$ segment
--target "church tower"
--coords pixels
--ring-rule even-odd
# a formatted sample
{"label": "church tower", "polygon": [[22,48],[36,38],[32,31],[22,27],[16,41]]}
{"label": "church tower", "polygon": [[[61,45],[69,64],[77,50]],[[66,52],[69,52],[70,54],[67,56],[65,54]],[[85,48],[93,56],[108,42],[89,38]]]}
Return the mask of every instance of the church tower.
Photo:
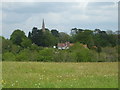
{"label": "church tower", "polygon": [[42,27],[42,31],[45,32],[45,27],[44,20],[43,18]]}

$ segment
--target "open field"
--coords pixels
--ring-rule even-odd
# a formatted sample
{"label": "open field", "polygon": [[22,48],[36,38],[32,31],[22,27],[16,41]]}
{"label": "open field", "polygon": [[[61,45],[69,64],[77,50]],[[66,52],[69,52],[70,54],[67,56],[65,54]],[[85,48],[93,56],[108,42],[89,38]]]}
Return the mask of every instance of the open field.
{"label": "open field", "polygon": [[118,86],[118,64],[117,62],[111,63],[71,63],[61,63],[47,62],[41,63],[43,62],[3,62],[2,65],[2,74],[3,72],[2,78],[3,80],[1,81],[3,85],[3,88],[117,88]]}

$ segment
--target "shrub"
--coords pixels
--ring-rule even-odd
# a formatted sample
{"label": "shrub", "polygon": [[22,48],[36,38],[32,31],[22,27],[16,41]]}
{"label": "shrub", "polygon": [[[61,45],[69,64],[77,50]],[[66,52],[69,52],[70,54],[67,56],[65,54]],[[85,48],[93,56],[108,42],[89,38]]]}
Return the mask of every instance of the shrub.
{"label": "shrub", "polygon": [[53,61],[53,56],[54,52],[53,54],[54,50],[51,48],[44,48],[44,49],[39,51],[39,55],[37,59],[39,59],[36,61]]}
{"label": "shrub", "polygon": [[23,49],[25,50],[19,51],[21,52],[17,54],[16,59],[18,61],[38,61],[39,59],[39,53],[35,50],[34,49],[31,53],[31,50],[27,49]]}
{"label": "shrub", "polygon": [[37,51],[45,49],[44,48],[40,46],[35,45],[37,44],[32,44],[30,47],[31,52],[32,51]]}
{"label": "shrub", "polygon": [[[118,61],[118,52],[116,47],[105,47],[103,48],[102,49],[103,53],[105,53],[105,61],[113,61],[111,62],[115,61]],[[101,57],[100,56],[100,58],[101,58]]]}
{"label": "shrub", "polygon": [[84,61],[83,62],[91,61],[91,53],[89,49],[84,47],[82,47],[84,46],[79,43],[76,43],[75,45],[70,48],[70,50],[72,53],[75,59],[75,61],[80,62]]}
{"label": "shrub", "polygon": [[73,54],[67,50],[55,50],[54,55],[54,61],[57,62],[73,62],[75,60]]}
{"label": "shrub", "polygon": [[15,54],[18,54],[22,49],[20,46],[13,44],[11,48],[11,52]]}
{"label": "shrub", "polygon": [[30,50],[26,49],[22,50],[16,55],[16,61],[29,61],[30,55],[31,57],[30,52],[31,54]]}
{"label": "shrub", "polygon": [[2,60],[5,61],[15,61],[15,55],[14,54],[10,52],[7,52],[2,55]]}

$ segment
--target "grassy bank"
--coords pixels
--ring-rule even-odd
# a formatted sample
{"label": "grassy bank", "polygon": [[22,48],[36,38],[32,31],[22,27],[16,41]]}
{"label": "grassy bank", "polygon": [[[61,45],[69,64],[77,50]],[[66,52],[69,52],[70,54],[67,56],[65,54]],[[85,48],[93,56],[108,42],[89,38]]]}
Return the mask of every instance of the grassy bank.
{"label": "grassy bank", "polygon": [[118,86],[118,81],[117,77],[118,73],[118,64],[117,62],[107,63],[58,63],[50,62],[52,63],[47,62],[41,63],[43,62],[3,62],[2,65],[2,74],[3,72],[2,78],[3,80],[1,81],[3,85],[3,89],[4,87],[7,88],[117,88]]}

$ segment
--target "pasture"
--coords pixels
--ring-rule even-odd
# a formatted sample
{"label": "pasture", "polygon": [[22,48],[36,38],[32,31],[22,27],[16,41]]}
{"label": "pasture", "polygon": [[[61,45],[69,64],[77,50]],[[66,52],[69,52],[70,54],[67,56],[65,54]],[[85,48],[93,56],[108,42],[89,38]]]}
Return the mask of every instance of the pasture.
{"label": "pasture", "polygon": [[3,88],[117,88],[118,86],[118,63],[116,62],[109,62],[101,63],[103,62],[96,63],[98,62],[91,63],[93,62],[79,63],[65,63],[47,62],[2,62],[2,79],[1,83],[3,84]]}

